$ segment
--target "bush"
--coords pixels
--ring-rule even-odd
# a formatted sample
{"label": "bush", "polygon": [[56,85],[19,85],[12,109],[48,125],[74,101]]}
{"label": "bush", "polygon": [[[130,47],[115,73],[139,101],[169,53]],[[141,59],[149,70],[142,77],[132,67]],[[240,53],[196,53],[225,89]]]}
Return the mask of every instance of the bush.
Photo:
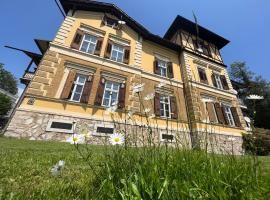
{"label": "bush", "polygon": [[1,93],[0,94],[0,117],[4,117],[9,111],[11,109],[12,105],[11,99],[7,96]]}
{"label": "bush", "polygon": [[256,129],[254,133],[253,134],[249,134],[243,135],[243,147],[247,153],[251,153],[251,154],[263,156],[270,155],[270,130],[264,129]]}

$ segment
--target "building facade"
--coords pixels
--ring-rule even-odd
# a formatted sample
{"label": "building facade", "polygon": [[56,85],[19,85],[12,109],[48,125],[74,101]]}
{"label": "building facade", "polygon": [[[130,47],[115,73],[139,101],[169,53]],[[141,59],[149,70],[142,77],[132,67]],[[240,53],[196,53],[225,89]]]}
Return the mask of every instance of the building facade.
{"label": "building facade", "polygon": [[[22,80],[27,86],[21,102],[17,107],[5,134],[14,137],[23,137],[35,139],[65,141],[72,133],[83,131],[89,133],[87,139],[89,143],[100,144],[106,142],[109,135],[115,132],[121,132],[125,134],[127,141],[134,145],[143,145],[148,139],[150,134],[154,143],[161,143],[180,144],[180,146],[205,148],[209,144],[213,145],[212,150],[216,152],[233,150],[237,154],[242,153],[242,142],[241,133],[244,132],[245,125],[241,110],[219,51],[229,41],[199,26],[199,36],[196,31],[196,24],[178,15],[175,20],[163,38],[153,34],[113,4],[90,1],[60,0],[66,16],[54,39],[49,42],[38,42],[42,55],[34,72],[30,73],[26,72]],[[110,112],[110,108],[116,108],[116,112]]]}

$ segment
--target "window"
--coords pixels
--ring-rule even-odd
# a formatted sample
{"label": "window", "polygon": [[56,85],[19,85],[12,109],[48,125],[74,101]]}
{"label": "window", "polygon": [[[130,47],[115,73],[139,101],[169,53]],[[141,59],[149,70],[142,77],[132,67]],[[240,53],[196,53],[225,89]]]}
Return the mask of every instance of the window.
{"label": "window", "polygon": [[103,97],[102,106],[109,107],[115,104],[116,102],[117,104],[118,99],[120,84],[115,82],[107,81],[106,80],[105,87]]}
{"label": "window", "polygon": [[114,128],[99,127],[97,127],[96,133],[102,133],[109,134],[113,134],[114,132]]}
{"label": "window", "polygon": [[83,39],[80,49],[82,51],[93,54],[95,50],[97,42],[97,37],[86,34],[85,34],[83,38]]}
{"label": "window", "polygon": [[58,132],[69,133],[73,133],[75,123],[72,122],[72,121],[57,119],[58,120],[51,119],[48,123],[47,128],[46,126],[46,131]]}
{"label": "window", "polygon": [[206,70],[200,67],[198,67],[198,71],[200,80],[201,83],[208,84],[208,81],[207,76],[205,71]]}
{"label": "window", "polygon": [[229,125],[231,126],[235,126],[235,124],[232,113],[230,107],[231,106],[223,105],[224,107],[225,114],[228,120]]}
{"label": "window", "polygon": [[113,44],[112,46],[111,59],[118,62],[123,62],[124,52],[124,47],[119,45]]}
{"label": "window", "polygon": [[106,26],[108,26],[113,28],[117,28],[118,26],[118,20],[110,18],[111,17],[105,16],[104,15],[103,22]]}
{"label": "window", "polygon": [[158,74],[159,74],[164,77],[167,77],[167,62],[165,61],[160,60],[156,61],[158,62]]}
{"label": "window", "polygon": [[77,75],[77,76],[74,82],[73,86],[70,100],[72,101],[79,102],[80,102],[81,97],[83,90],[86,80],[86,76],[82,75]]}
{"label": "window", "polygon": [[171,116],[170,100],[170,97],[168,96],[160,96],[160,116],[163,117],[170,118]]}
{"label": "window", "polygon": [[222,83],[220,77],[220,75],[215,73],[214,72],[214,76],[216,83],[217,88],[222,89],[223,89]]}
{"label": "window", "polygon": [[196,48],[197,51],[206,55],[210,57],[211,57],[211,52],[209,46],[210,45],[205,44],[204,41],[200,40],[196,41],[198,40],[193,40],[193,43]]}
{"label": "window", "polygon": [[175,140],[175,135],[173,134],[167,133],[166,131],[162,131],[160,134],[160,141],[165,142],[174,142]]}

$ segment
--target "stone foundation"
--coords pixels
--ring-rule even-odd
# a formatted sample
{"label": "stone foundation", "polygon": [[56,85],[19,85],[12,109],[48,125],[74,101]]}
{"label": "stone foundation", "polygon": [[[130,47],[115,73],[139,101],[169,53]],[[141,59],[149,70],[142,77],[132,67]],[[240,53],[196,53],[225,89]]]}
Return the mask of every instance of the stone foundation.
{"label": "stone foundation", "polygon": [[[4,135],[8,137],[25,138],[33,140],[49,140],[65,142],[68,138],[72,136],[73,133],[48,131],[47,127],[49,122],[52,120],[57,120],[73,122],[75,125],[74,132],[79,133],[83,130],[90,134],[87,138],[87,143],[100,145],[108,143],[108,134],[101,134],[97,133],[97,127],[114,127],[115,132],[120,132],[125,135],[127,143],[132,146],[141,146],[148,145],[150,141],[153,144],[167,144],[170,146],[191,149],[191,140],[189,130],[180,127],[179,130],[169,130],[157,128],[149,128],[145,125],[141,126],[122,123],[114,123],[110,121],[104,121],[71,117],[66,116],[25,111],[17,110],[8,127]],[[201,149],[207,149],[208,152],[221,153],[227,153],[242,154],[242,137],[228,136],[226,135],[197,132],[196,136],[199,141]],[[161,133],[175,136],[173,142],[161,140]]]}

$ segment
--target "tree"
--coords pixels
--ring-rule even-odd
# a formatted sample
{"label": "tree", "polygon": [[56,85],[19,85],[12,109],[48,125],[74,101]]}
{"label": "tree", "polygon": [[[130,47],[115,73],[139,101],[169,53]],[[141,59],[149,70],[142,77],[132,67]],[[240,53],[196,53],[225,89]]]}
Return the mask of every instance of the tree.
{"label": "tree", "polygon": [[18,91],[17,85],[17,81],[16,79],[11,73],[4,69],[4,64],[0,63],[0,88],[3,89],[8,92],[14,95],[16,95]]}
{"label": "tree", "polygon": [[270,129],[270,83],[264,79],[260,76],[256,75],[251,71],[250,71],[245,62],[235,62],[231,64],[230,73],[231,79],[241,84],[241,89],[238,90],[238,96],[242,99],[243,99],[248,108],[249,114],[251,116],[253,116],[253,102],[250,102],[252,101],[246,99],[247,96],[251,94],[256,94],[264,97],[264,100],[263,100],[256,102],[256,108],[255,126],[263,128]]}
{"label": "tree", "polygon": [[7,96],[1,93],[0,94],[0,118],[2,118],[7,114],[10,109],[11,109],[12,105],[11,99]]}

